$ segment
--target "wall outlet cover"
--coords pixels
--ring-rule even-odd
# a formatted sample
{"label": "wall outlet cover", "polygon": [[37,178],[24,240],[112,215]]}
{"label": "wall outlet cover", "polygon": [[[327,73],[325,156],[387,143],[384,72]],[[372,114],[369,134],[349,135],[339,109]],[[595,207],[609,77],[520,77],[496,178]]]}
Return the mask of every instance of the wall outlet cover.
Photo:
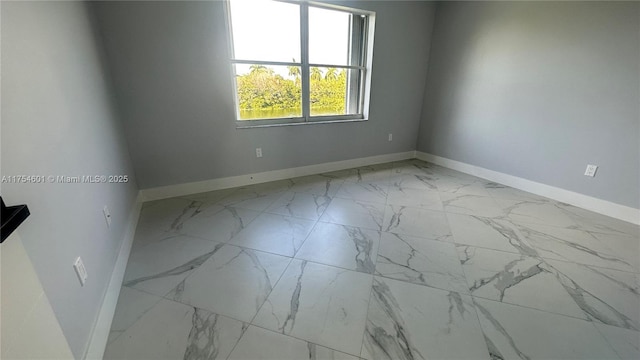
{"label": "wall outlet cover", "polygon": [[81,284],[83,287],[88,277],[88,275],[85,267],[81,258],[82,257],[78,257],[75,261],[73,265],[75,271]]}
{"label": "wall outlet cover", "polygon": [[586,171],[585,171],[584,175],[592,177],[594,177],[596,173],[598,166],[596,165],[587,165]]}

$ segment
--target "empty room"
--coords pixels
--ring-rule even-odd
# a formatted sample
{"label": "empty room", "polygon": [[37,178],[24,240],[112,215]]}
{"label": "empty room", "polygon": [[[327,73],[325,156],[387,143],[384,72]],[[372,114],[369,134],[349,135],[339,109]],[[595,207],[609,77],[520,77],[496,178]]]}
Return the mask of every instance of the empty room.
{"label": "empty room", "polygon": [[104,1],[0,1],[0,76],[2,240],[0,247],[0,357],[4,359],[367,359],[640,359],[640,1],[541,1],[244,0]]}

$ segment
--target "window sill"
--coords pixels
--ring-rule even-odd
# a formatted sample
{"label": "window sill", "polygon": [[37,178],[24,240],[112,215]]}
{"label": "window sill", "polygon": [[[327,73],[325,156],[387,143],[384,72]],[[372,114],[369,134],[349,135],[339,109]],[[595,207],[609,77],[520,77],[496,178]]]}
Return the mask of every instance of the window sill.
{"label": "window sill", "polygon": [[299,122],[278,123],[270,124],[264,124],[244,125],[245,122],[251,121],[252,120],[237,121],[236,124],[237,124],[236,129],[245,129],[258,128],[277,127],[290,126],[311,125],[324,124],[343,123],[366,122],[369,118],[364,118],[362,119],[354,119],[332,120],[317,121]]}

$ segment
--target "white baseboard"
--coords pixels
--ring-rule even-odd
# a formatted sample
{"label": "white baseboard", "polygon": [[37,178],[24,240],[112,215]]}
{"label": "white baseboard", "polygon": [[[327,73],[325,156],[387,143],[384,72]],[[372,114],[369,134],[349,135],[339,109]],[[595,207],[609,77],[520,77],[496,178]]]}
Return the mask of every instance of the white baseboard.
{"label": "white baseboard", "polygon": [[139,191],[137,197],[131,209],[125,234],[122,244],[121,244],[115,266],[97,319],[92,332],[87,350],[84,359],[102,359],[107,343],[117,303],[134,237],[139,218],[142,205],[142,196]]}
{"label": "white baseboard", "polygon": [[462,172],[525,191],[602,214],[608,216],[635,224],[640,224],[640,210],[582,194],[510,175],[461,162],[438,156],[422,152],[416,151],[416,158],[438,165]]}
{"label": "white baseboard", "polygon": [[143,201],[149,201],[187,195],[204,192],[224,189],[292,178],[294,177],[311,175],[363,166],[410,159],[415,157],[415,151],[407,151],[409,152],[395,153],[326,163],[250,174],[195,182],[173,185],[145,189],[141,190]]}

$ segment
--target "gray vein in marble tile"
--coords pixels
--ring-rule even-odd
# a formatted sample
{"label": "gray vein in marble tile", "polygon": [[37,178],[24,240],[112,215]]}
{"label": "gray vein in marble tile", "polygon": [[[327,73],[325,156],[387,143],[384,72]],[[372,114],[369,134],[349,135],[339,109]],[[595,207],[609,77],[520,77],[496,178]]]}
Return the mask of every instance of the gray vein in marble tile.
{"label": "gray vein in marble tile", "polygon": [[[409,276],[406,272],[401,273],[410,280],[417,281],[424,284],[428,284],[426,280],[423,273],[417,270],[412,268],[409,263],[414,256],[414,251],[413,248],[410,254],[406,261],[406,264],[402,264],[394,261],[390,258],[386,256],[379,254],[377,255],[381,258],[384,259],[387,263],[395,265],[407,270],[415,275],[414,277]],[[379,275],[384,276],[383,273]]]}
{"label": "gray vein in marble tile", "polygon": [[524,256],[519,259],[509,262],[502,271],[499,272],[488,278],[476,280],[469,290],[473,292],[486,285],[491,283],[496,280],[494,286],[500,293],[499,301],[503,301],[506,290],[517,285],[523,281],[541,273],[546,271],[541,268],[542,261],[535,265],[520,272],[516,275],[510,270],[516,266],[521,262],[527,260]]}
{"label": "gray vein in marble tile", "polygon": [[475,199],[482,198],[482,196],[467,194],[462,194],[462,195],[452,198],[451,199],[442,201],[443,206],[448,206],[464,208],[465,209],[470,210],[469,208],[465,208],[466,207],[456,205],[452,205],[452,203],[464,198],[470,198]]}
{"label": "gray vein in marble tile", "polygon": [[[182,229],[184,222],[193,217],[197,215],[201,212],[200,208],[203,203],[198,201],[191,201],[183,210],[180,215],[174,219],[170,227],[170,230],[175,231],[179,231]],[[193,212],[188,218],[184,220],[182,219],[190,210],[196,208]]]}
{"label": "gray vein in marble tile", "polygon": [[324,192],[323,196],[329,196],[329,192],[331,184],[332,179],[327,179],[325,182],[325,194]]}
{"label": "gray vein in marble tile", "polygon": [[186,278],[180,282],[172,291],[170,294],[172,294],[172,298],[177,301],[180,299],[181,299],[185,289]]}
{"label": "gray vein in marble tile", "polygon": [[210,313],[200,309],[194,308],[194,312],[192,316],[192,327],[188,337],[186,350],[184,356],[184,360],[199,359],[216,359],[219,351],[219,329],[217,329],[218,315]]}
{"label": "gray vein in marble tile", "polygon": [[[509,214],[515,209],[523,205],[528,205],[530,204],[539,205],[542,203],[541,202],[529,200],[520,200],[507,207],[503,208],[507,214]],[[526,215],[521,215],[524,216]]]}
{"label": "gray vein in marble tile", "polygon": [[[457,246],[458,249],[462,248],[465,257],[460,259],[461,264],[464,265],[467,261],[471,260],[473,256],[474,255],[469,252],[474,249],[470,246],[465,245],[461,246]],[[461,255],[459,251],[458,252],[459,257]]]}
{"label": "gray vein in marble tile", "polygon": [[288,315],[283,324],[279,329],[284,335],[287,331],[287,325],[291,320],[291,325],[288,331],[289,333],[295,325],[295,318],[299,308],[300,297],[302,286],[302,279],[306,265],[307,265],[307,261],[302,261],[301,266],[300,273],[297,279],[296,286],[291,298],[290,303],[290,310]]}
{"label": "gray vein in marble tile", "polygon": [[372,294],[380,307],[390,321],[392,321],[395,334],[388,334],[384,328],[377,326],[369,319],[365,331],[365,336],[369,337],[370,341],[377,345],[378,349],[384,352],[384,354],[390,359],[400,355],[402,360],[426,359],[413,344],[409,336],[406,332],[406,326],[400,313],[401,309],[397,301],[387,285],[380,281],[374,280],[372,288]]}
{"label": "gray vein in marble tile", "polygon": [[232,231],[231,236],[232,237],[239,233],[241,230],[245,228],[245,225],[243,220],[241,216],[238,214],[236,209],[231,207],[225,207],[225,210],[229,211],[235,220],[237,220],[236,225],[237,223],[237,225],[234,231]]}
{"label": "gray vein in marble tile", "polygon": [[369,214],[372,219],[376,224],[380,228],[382,225],[383,218],[383,214],[379,214],[379,210],[375,205],[371,205],[355,201],[359,204],[359,205],[363,207]]}
{"label": "gray vein in marble tile", "polygon": [[467,310],[464,305],[464,303],[461,296],[458,292],[450,291],[447,296],[449,302],[449,306],[448,311],[449,319],[447,325],[450,331],[454,324],[454,309],[464,318],[464,314]]}
{"label": "gray vein in marble tile", "polygon": [[225,266],[229,264],[242,255],[246,255],[250,260],[254,268],[258,270],[263,277],[263,282],[260,284],[265,287],[258,295],[255,300],[256,300],[256,311],[258,310],[273,288],[267,271],[261,263],[254,251],[242,248],[241,248],[237,255],[234,256],[226,262],[223,266]]}
{"label": "gray vein in marble tile", "polygon": [[316,215],[321,216],[324,212],[330,203],[331,202],[331,198],[329,196],[325,195],[318,195],[312,194],[316,208]]}
{"label": "gray vein in marble tile", "polygon": [[404,206],[399,206],[399,210],[394,212],[389,223],[389,225],[385,231],[390,232],[392,228],[395,228],[399,226],[401,222],[401,218],[403,210],[407,207]]}
{"label": "gray vein in marble tile", "polygon": [[484,335],[485,342],[486,342],[489,353],[491,360],[505,360],[503,356],[495,345],[491,340],[491,339]]}
{"label": "gray vein in marble tile", "polygon": [[292,216],[294,216],[294,212],[292,208],[293,204],[294,201],[297,193],[294,193],[292,197],[287,203],[284,207],[286,208],[288,214]]}
{"label": "gray vein in marble tile", "polygon": [[468,184],[456,184],[446,191],[447,192],[456,194],[468,187],[477,185],[475,183],[472,183]]}
{"label": "gray vein in marble tile", "polygon": [[[597,233],[609,233],[621,235],[631,235],[625,231],[599,223],[580,214],[570,209],[574,206],[568,204],[562,203],[556,203],[553,205],[573,220],[580,223],[576,225],[567,228],[578,230]],[[594,228],[595,229],[589,229],[584,227],[581,223],[585,223]]]}
{"label": "gray vein in marble tile", "polygon": [[[380,253],[377,254],[380,258],[384,259],[386,263],[398,266],[399,267],[408,271],[409,272],[400,272],[403,276],[403,277],[412,282],[418,282],[425,285],[431,285],[429,281],[425,278],[425,274],[433,274],[449,276],[456,276],[451,273],[444,271],[443,272],[432,270],[424,272],[416,269],[411,265],[411,261],[418,255],[422,255],[429,261],[429,254],[422,253],[417,250],[400,236],[396,234],[391,233],[395,238],[405,244],[409,249],[408,255],[403,263],[395,261],[391,258]],[[397,273],[391,273],[381,274],[378,275],[389,277],[389,275],[397,275]],[[394,278],[398,277],[391,277]]]}
{"label": "gray vein in marble tile", "polygon": [[191,260],[184,264],[162,272],[156,274],[143,277],[131,280],[123,284],[125,286],[132,287],[142,282],[150,280],[164,277],[169,276],[173,276],[181,274],[195,269],[201,265],[207,260],[214,254],[224,246],[224,244],[217,244],[213,250],[196,258]]}
{"label": "gray vein in marble tile", "polygon": [[[518,354],[521,359],[526,360],[531,360],[531,358],[522,352],[517,346],[514,339],[509,335],[505,328],[501,325],[499,321],[493,317],[489,311],[476,302],[475,303],[476,307],[493,326],[494,328],[504,336],[509,343],[513,350]],[[489,347],[490,355],[493,358],[503,359],[502,355],[499,352],[493,353],[491,347],[495,350],[495,346],[492,341]]]}
{"label": "gray vein in marble tile", "polygon": [[308,342],[307,343],[308,352],[309,358],[311,360],[316,360],[316,348],[315,344]]}
{"label": "gray vein in marble tile", "polygon": [[[510,245],[517,249],[521,254],[531,256],[538,256],[537,252],[531,247],[523,243],[518,234],[512,229],[508,228],[508,227],[497,222],[496,219],[485,218],[477,216],[472,215],[472,217],[484,224],[490,227],[507,239]],[[504,218],[500,218],[500,220],[509,221]]]}
{"label": "gray vein in marble tile", "polygon": [[634,288],[621,281],[618,280],[600,271],[599,271],[594,267],[588,267],[590,270],[600,275],[617,284],[621,287],[628,291],[637,296],[640,295],[640,294],[637,289]]}
{"label": "gray vein in marble tile", "polygon": [[376,184],[368,184],[368,185],[365,189],[376,194],[381,197],[386,198],[388,194],[386,190],[382,187]]}
{"label": "gray vein in marble tile", "polygon": [[356,270],[368,273],[373,273],[375,266],[371,258],[371,254],[373,246],[373,241],[366,236],[360,228],[355,227],[343,226],[349,237],[354,244],[356,251],[355,259],[356,265]]}
{"label": "gray vein in marble tile", "polygon": [[[640,330],[634,321],[614,308],[604,301],[590,292],[584,289],[580,286],[568,276],[556,269],[556,276],[569,294],[581,309],[590,316],[605,324],[635,330]],[[596,301],[615,315],[615,319],[609,317],[594,306],[590,305],[588,298],[590,298]]]}
{"label": "gray vein in marble tile", "polygon": [[[625,261],[614,257],[607,256],[585,246],[560,238],[556,236],[532,229],[528,228],[521,227],[525,233],[536,235],[547,239],[553,241],[561,243],[576,250],[580,251],[599,258],[603,260],[610,261],[617,263],[623,264],[633,269],[633,265],[632,265]],[[564,259],[571,260],[566,258],[567,257],[550,249],[544,248],[544,250],[552,253],[557,255]]]}
{"label": "gray vein in marble tile", "polygon": [[436,190],[437,188],[436,186],[429,182],[436,180],[427,175],[414,175],[416,178],[430,189]]}

